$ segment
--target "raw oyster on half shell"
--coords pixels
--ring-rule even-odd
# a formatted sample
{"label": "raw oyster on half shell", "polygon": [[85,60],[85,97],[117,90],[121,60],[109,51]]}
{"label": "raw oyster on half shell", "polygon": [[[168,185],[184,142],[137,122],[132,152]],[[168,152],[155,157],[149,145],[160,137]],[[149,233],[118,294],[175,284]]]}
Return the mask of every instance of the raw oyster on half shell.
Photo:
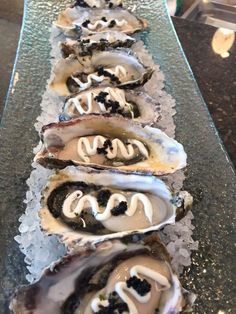
{"label": "raw oyster on half shell", "polygon": [[80,93],[67,98],[63,107],[60,117],[60,121],[70,120],[83,116],[81,115],[96,114],[117,114],[129,119],[146,124],[151,124],[160,119],[160,105],[152,98],[143,92],[132,91],[106,86],[91,88]]}
{"label": "raw oyster on half shell", "polygon": [[86,8],[82,8],[78,6],[74,6],[76,7],[68,8],[59,14],[57,21],[54,22],[54,25],[63,31],[67,36],[79,38],[81,36],[86,36],[92,34],[100,33],[110,31],[116,31],[127,34],[132,34],[136,32],[144,29],[148,26],[147,21],[142,19],[138,18],[130,12],[121,8],[107,9]]}
{"label": "raw oyster on half shell", "polygon": [[178,202],[175,202],[176,196],[174,197],[164,182],[154,176],[147,176],[114,172],[71,167],[68,167],[51,176],[47,185],[43,193],[42,203],[42,207],[39,213],[42,229],[49,234],[55,234],[60,236],[61,241],[71,246],[74,241],[78,243],[97,242],[112,238],[122,237],[128,234],[139,233],[143,233],[158,230],[164,226],[175,222],[176,210],[180,213],[183,209],[184,199],[180,200],[181,196],[178,196]]}
{"label": "raw oyster on half shell", "polygon": [[88,166],[101,169],[116,169],[122,171],[146,173],[150,173],[160,175],[172,173],[186,166],[186,159],[187,157],[182,145],[175,140],[168,137],[165,133],[158,129],[147,126],[143,127],[139,123],[117,116],[88,115],[73,120],[50,124],[42,128],[41,137],[43,144],[41,150],[35,155],[35,160],[44,166],[51,168],[63,168],[68,165],[77,165]]}
{"label": "raw oyster on half shell", "polygon": [[100,33],[81,38],[82,39],[76,40],[68,39],[64,42],[60,43],[60,47],[62,55],[65,58],[69,57],[72,54],[79,56],[93,55],[92,54],[94,50],[100,51],[104,51],[108,48],[115,48],[122,47],[129,48],[135,43],[135,39],[123,33],[112,31],[108,32]]}
{"label": "raw oyster on half shell", "polygon": [[67,96],[87,89],[99,85],[108,85],[124,88],[131,88],[145,84],[151,77],[153,73],[153,69],[145,66],[128,50],[122,49],[118,49],[114,50],[109,50],[101,52],[94,52],[91,56],[79,57],[71,54],[68,58],[59,60],[55,65],[53,71],[53,77],[49,85],[51,89],[61,96]]}
{"label": "raw oyster on half shell", "polygon": [[42,203],[42,207],[39,213],[42,229],[49,234],[55,234],[59,236],[61,241],[69,247],[91,242],[99,242],[112,238],[123,237],[130,234],[138,234],[158,230],[167,224],[171,224],[175,222],[176,210],[179,217],[183,211],[186,211],[185,200],[190,199],[191,195],[187,191],[182,191],[177,195],[173,196],[169,189],[164,182],[154,176],[145,176],[132,174],[116,173],[106,170],[102,172],[90,169],[83,169],[72,167],[68,167],[51,176],[47,185],[43,193]]}
{"label": "raw oyster on half shell", "polygon": [[65,256],[45,270],[40,280],[28,286],[21,287],[16,293],[11,303],[11,307],[15,314],[99,314],[107,313],[154,314],[161,314],[180,313],[188,304],[184,291],[178,278],[171,269],[169,257],[164,247],[158,240],[157,236],[148,236],[139,243],[130,243],[126,244],[120,241],[109,241],[98,245],[96,249],[89,249]]}
{"label": "raw oyster on half shell", "polygon": [[88,8],[88,7],[93,8],[109,8],[122,7],[123,3],[123,0],[76,0],[76,1],[72,7],[79,6],[79,7]]}

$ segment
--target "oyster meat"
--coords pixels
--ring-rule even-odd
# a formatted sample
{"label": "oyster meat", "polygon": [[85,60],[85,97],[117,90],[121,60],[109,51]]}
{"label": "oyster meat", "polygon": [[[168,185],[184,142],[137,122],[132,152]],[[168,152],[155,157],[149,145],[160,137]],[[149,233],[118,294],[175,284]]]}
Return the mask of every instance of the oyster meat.
{"label": "oyster meat", "polygon": [[39,214],[41,221],[41,227],[49,234],[58,234],[63,242],[70,246],[73,241],[85,243],[90,241],[97,242],[109,238],[120,237],[132,233],[143,233],[159,229],[168,224],[175,223],[176,208],[180,212],[185,200],[180,201],[180,197],[178,197],[178,206],[170,191],[163,181],[154,176],[145,176],[132,174],[116,173],[109,171],[103,171],[72,167],[68,167],[51,176],[43,194],[42,203],[42,207]]}
{"label": "oyster meat", "polygon": [[92,88],[75,95],[67,98],[64,105],[62,113],[60,116],[60,121],[68,120],[77,118],[83,115],[94,114],[117,114],[129,119],[131,119],[146,124],[150,124],[157,121],[160,117],[160,105],[145,93],[120,89],[113,87],[105,86],[103,87]]}
{"label": "oyster meat", "polygon": [[147,21],[136,17],[130,12],[121,8],[107,9],[98,9],[82,8],[78,6],[74,6],[76,7],[68,8],[59,14],[57,21],[54,22],[54,25],[62,30],[67,36],[79,38],[77,37],[83,36],[110,31],[116,31],[127,34],[132,34],[138,31],[145,29],[147,26]]}
{"label": "oyster meat", "polygon": [[72,7],[78,6],[86,8],[86,7],[97,8],[109,8],[122,7],[123,3],[123,0],[76,0],[75,4]]}
{"label": "oyster meat", "polygon": [[94,50],[99,51],[103,51],[110,47],[115,48],[122,47],[129,48],[135,43],[135,39],[123,33],[118,32],[114,31],[100,33],[81,38],[81,39],[77,40],[67,39],[66,42],[61,43],[60,45],[61,53],[64,58],[70,57],[68,56],[72,54],[79,56],[93,55],[92,54]]}
{"label": "oyster meat", "polygon": [[131,88],[145,84],[151,77],[153,73],[153,69],[144,66],[135,56],[125,49],[118,49],[114,50],[110,50],[101,52],[94,52],[92,56],[78,57],[74,55],[70,55],[68,58],[59,60],[55,65],[53,71],[53,77],[49,87],[61,96],[67,96],[71,94],[80,92],[94,86],[107,84],[122,88]]}
{"label": "oyster meat", "polygon": [[178,278],[171,269],[169,257],[165,249],[156,236],[145,237],[139,244],[130,242],[126,244],[120,241],[106,242],[97,246],[97,250],[89,249],[66,256],[46,269],[39,281],[31,285],[23,287],[17,291],[11,304],[11,308],[15,314],[78,314],[101,314],[108,313],[153,314],[157,313],[162,314],[179,313],[187,307],[188,303],[185,293]]}
{"label": "oyster meat", "polygon": [[62,168],[68,165],[76,165],[89,166],[102,169],[118,169],[124,171],[128,171],[146,173],[152,173],[157,175],[161,175],[171,173],[186,166],[186,154],[184,151],[183,146],[173,139],[168,137],[165,133],[158,129],[147,126],[143,127],[139,124],[127,119],[117,116],[108,117],[110,116],[89,115],[69,121],[53,123],[43,127],[41,136],[43,143],[41,150],[35,155],[35,160],[44,166],[51,168],[51,167]]}

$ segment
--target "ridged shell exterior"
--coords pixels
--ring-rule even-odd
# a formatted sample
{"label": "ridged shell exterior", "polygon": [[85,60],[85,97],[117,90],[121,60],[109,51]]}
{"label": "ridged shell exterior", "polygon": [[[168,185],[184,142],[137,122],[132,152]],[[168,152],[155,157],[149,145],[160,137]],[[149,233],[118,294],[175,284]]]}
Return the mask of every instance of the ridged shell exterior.
{"label": "ridged shell exterior", "polygon": [[[160,104],[148,95],[143,92],[124,90],[119,91],[124,94],[124,98],[128,103],[135,104],[139,112],[139,116],[127,118],[132,120],[146,125],[150,125],[156,122],[161,119]],[[67,98],[64,106],[62,110],[62,114],[60,116],[60,121],[75,119],[80,117],[83,115],[89,115],[85,113],[81,114],[75,107],[73,114],[68,114],[68,110],[66,110],[66,104],[70,99],[87,97],[88,94],[97,95],[101,92],[106,92],[107,85],[106,86],[98,87],[89,89],[78,94]],[[106,114],[95,110],[90,112],[90,114]],[[120,89],[109,87],[115,91]],[[97,107],[98,105],[96,101]],[[120,99],[115,99],[118,100]]]}
{"label": "ridged shell exterior", "polygon": [[21,287],[16,293],[10,307],[17,314],[44,314],[60,314],[66,303],[70,298],[70,296],[77,295],[77,299],[78,305],[80,297],[83,297],[90,279],[95,274],[99,273],[99,266],[108,265],[122,258],[124,260],[136,255],[141,256],[146,254],[152,258],[165,264],[170,269],[171,283],[171,287],[168,291],[167,295],[163,291],[163,299],[161,303],[165,310],[163,313],[180,313],[187,305],[187,301],[184,295],[184,291],[178,278],[173,272],[171,268],[167,252],[159,240],[157,236],[148,236],[142,240],[140,244],[134,243],[125,244],[119,241],[106,242],[99,245],[93,249],[85,249],[71,255],[66,256],[49,267],[44,271],[40,280],[28,286]]}
{"label": "ridged shell exterior", "polygon": [[[51,177],[45,190],[43,193],[42,203],[42,207],[39,213],[42,229],[49,234],[57,234],[60,238],[61,242],[65,243],[68,248],[74,247],[78,245],[81,246],[88,243],[95,243],[104,241],[109,239],[120,238],[133,234],[146,233],[146,232],[158,230],[167,224],[171,224],[175,222],[176,206],[171,202],[172,198],[172,195],[170,191],[163,181],[154,176],[146,176],[131,174],[116,173],[109,171],[102,171],[87,169],[81,169],[73,167],[67,167]],[[69,226],[63,222],[57,219],[52,215],[47,206],[47,200],[54,189],[66,182],[79,182],[84,182],[90,185],[101,186],[105,189],[110,189],[114,188],[122,191],[131,190],[143,193],[148,193],[162,199],[166,207],[166,214],[164,220],[158,224],[145,229],[124,231],[102,235],[96,235],[75,231]]]}
{"label": "ridged shell exterior", "polygon": [[119,20],[125,20],[126,24],[121,27],[113,26],[112,30],[122,32],[126,34],[132,34],[138,31],[145,29],[147,26],[147,21],[136,17],[128,11],[121,8],[109,9],[98,9],[82,8],[78,6],[74,6],[76,7],[68,8],[59,14],[57,21],[54,22],[54,25],[59,28],[68,36],[77,38],[81,36],[85,36],[91,34],[95,34],[99,32],[107,32],[112,28],[106,27],[99,31],[91,30],[81,25],[88,20],[93,23],[106,17],[112,20],[118,19]]}
{"label": "ridged shell exterior", "polygon": [[[135,78],[132,80],[128,80],[124,82],[119,83],[110,81],[109,85],[118,87],[123,88],[130,88],[142,85],[146,83],[151,77],[153,73],[153,69],[146,67],[137,59],[135,55],[128,50],[122,49],[117,49],[115,50],[110,50],[102,52],[95,52],[92,56],[82,57],[78,58],[78,57],[74,55],[70,55],[68,58],[57,61],[53,69],[53,76],[51,81],[49,85],[51,89],[61,96],[68,96],[74,93],[68,88],[67,83],[68,78],[74,75],[80,73],[84,73],[88,75],[96,72],[98,68],[102,67],[107,68],[112,68],[122,64],[123,67],[133,71]],[[82,91],[78,85],[77,92]],[[108,84],[106,80],[105,82],[106,86]],[[104,85],[102,82],[100,85]],[[93,88],[93,85],[89,86]]]}
{"label": "ridged shell exterior", "polygon": [[135,43],[135,39],[123,33],[112,31],[108,32],[100,33],[81,38],[80,40],[73,40],[69,39],[66,41],[61,43],[60,46],[61,52],[63,57],[66,58],[71,54],[78,56],[82,56],[91,55],[95,51],[103,51],[109,48],[117,48],[122,47],[129,48]]}
{"label": "ridged shell exterior", "polygon": [[[172,200],[172,195],[170,191],[163,181],[154,176],[147,176],[107,171],[101,171],[88,169],[84,169],[72,167],[68,167],[65,169],[60,171],[56,174],[52,175],[43,193],[42,203],[42,207],[39,213],[42,229],[49,234],[55,234],[59,236],[61,241],[69,248],[80,246],[90,243],[98,243],[109,239],[120,238],[133,234],[141,234],[151,231],[158,230],[167,224],[171,224],[175,222],[176,211],[177,207]],[[165,204],[166,215],[162,222],[149,228],[110,233],[103,235],[97,235],[75,231],[65,223],[55,218],[51,213],[47,205],[47,201],[53,190],[67,182],[83,182],[100,186],[105,189],[110,189],[114,188],[123,191],[130,190],[142,193],[148,193],[161,199]],[[159,206],[157,203],[155,209],[157,210]]]}
{"label": "ridged shell exterior", "polygon": [[[182,145],[175,140],[169,137],[159,129],[147,126],[143,127],[139,124],[123,118],[115,116],[110,117],[108,116],[90,115],[69,121],[50,124],[43,127],[41,135],[43,144],[42,148],[36,155],[35,160],[44,166],[51,168],[63,168],[69,165],[73,165],[88,166],[103,169],[111,169],[129,172],[147,173],[151,174],[162,175],[174,172],[185,167],[187,157]],[[65,145],[71,140],[76,138],[98,134],[112,138],[120,138],[122,134],[123,140],[134,139],[138,140],[145,144],[149,151],[149,158],[133,164],[114,167],[114,166],[103,165],[81,162],[70,160],[60,160],[52,156],[50,152],[54,152],[62,150]]]}

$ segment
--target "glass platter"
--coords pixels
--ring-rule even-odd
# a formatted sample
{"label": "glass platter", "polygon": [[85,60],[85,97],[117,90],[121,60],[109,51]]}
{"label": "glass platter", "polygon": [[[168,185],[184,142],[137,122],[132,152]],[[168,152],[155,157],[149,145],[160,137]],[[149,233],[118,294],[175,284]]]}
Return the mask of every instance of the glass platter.
{"label": "glass platter", "polygon": [[[235,269],[234,241],[235,204],[233,197],[236,182],[233,169],[225,152],[182,50],[167,12],[164,0],[150,0],[134,1],[125,1],[125,6],[136,4],[136,13],[149,21],[150,29],[142,34],[142,38],[156,61],[160,66],[166,77],[167,91],[171,93],[176,100],[177,115],[175,116],[176,130],[176,137],[184,146],[188,155],[188,167],[185,188],[193,194],[195,200],[193,210],[195,217],[195,227],[194,238],[200,241],[199,251],[193,255],[193,262],[191,268],[186,269],[183,279],[184,286],[198,294],[193,313],[236,313],[235,303],[233,299],[235,295],[234,285]],[[16,286],[25,282],[25,265],[17,244],[12,238],[18,233],[18,219],[24,211],[23,201],[27,187],[26,182],[31,170],[31,164],[33,157],[32,150],[39,140],[33,125],[40,112],[41,97],[50,73],[50,64],[49,55],[51,48],[48,42],[51,24],[58,12],[72,1],[40,0],[28,0],[25,4],[24,20],[18,52],[10,89],[0,131],[0,168],[1,175],[0,186],[1,220],[0,224],[1,270],[1,279],[0,312],[5,314],[10,313],[8,307],[10,297]]]}

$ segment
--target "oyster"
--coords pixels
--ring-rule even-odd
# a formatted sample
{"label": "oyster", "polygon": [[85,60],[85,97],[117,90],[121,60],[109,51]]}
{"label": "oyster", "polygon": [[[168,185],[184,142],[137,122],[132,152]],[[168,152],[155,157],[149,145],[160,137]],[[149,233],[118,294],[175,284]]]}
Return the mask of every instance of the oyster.
{"label": "oyster", "polygon": [[135,39],[123,33],[113,31],[108,32],[100,33],[81,38],[80,40],[67,39],[67,41],[60,44],[62,55],[65,58],[69,57],[69,55],[73,54],[78,56],[82,56],[91,55],[94,50],[103,51],[110,47],[115,48],[122,47],[129,48],[135,43]]}
{"label": "oyster", "polygon": [[111,8],[118,7],[122,7],[123,3],[123,0],[76,0],[75,4],[72,7],[78,6],[88,8],[88,7],[95,8],[104,8],[106,7]]}
{"label": "oyster", "polygon": [[121,32],[127,34],[132,34],[138,31],[145,29],[147,26],[147,21],[136,17],[130,12],[126,10],[120,8],[110,9],[98,9],[82,8],[78,6],[74,6],[76,7],[68,8],[59,14],[57,21],[54,22],[54,25],[62,30],[67,36],[74,37],[79,38],[77,37],[93,34],[110,31],[111,30]]}
{"label": "oyster", "polygon": [[160,118],[160,106],[148,95],[142,92],[130,91],[108,86],[109,87],[102,87],[92,88],[71,97],[67,98],[64,105],[62,114],[60,116],[60,121],[68,120],[77,118],[83,115],[87,115],[92,113],[101,114],[118,114],[124,117],[147,124],[150,124],[156,121]]}
{"label": "oyster", "polygon": [[[67,246],[73,246],[74,241],[80,244],[90,242],[97,242],[116,237],[122,237],[128,234],[139,233],[143,233],[158,230],[164,226],[175,222],[176,209],[179,213],[183,210],[184,199],[180,200],[181,196],[176,196],[173,198],[170,191],[163,181],[154,176],[147,176],[119,173],[114,173],[110,171],[105,171],[101,172],[97,170],[87,169],[81,169],[73,167],[68,167],[51,176],[43,194],[42,205],[39,214],[41,221],[41,227],[49,234],[55,234],[60,236],[62,242],[66,243]],[[189,195],[186,191],[185,198]]]}
{"label": "oyster", "polygon": [[184,151],[183,146],[173,139],[168,137],[165,133],[158,129],[147,126],[143,127],[139,124],[129,120],[116,116],[111,116],[89,115],[69,121],[53,123],[43,127],[41,136],[43,143],[41,150],[36,154],[35,159],[38,163],[50,168],[56,167],[62,168],[68,165],[76,165],[89,166],[102,169],[118,169],[122,171],[128,171],[146,173],[152,173],[157,175],[161,175],[174,172],[186,166],[186,154]]}
{"label": "oyster", "polygon": [[94,52],[92,56],[82,57],[77,57],[71,54],[68,58],[59,60],[55,65],[53,71],[54,75],[49,87],[61,96],[67,96],[71,94],[79,92],[98,85],[105,84],[113,85],[117,87],[126,88],[131,88],[145,84],[151,77],[153,73],[153,69],[146,67],[133,55],[128,51],[120,49],[115,50],[110,50],[102,52]]}
{"label": "oyster", "polygon": [[98,245],[96,249],[89,249],[68,255],[55,263],[45,270],[40,280],[28,286],[23,286],[16,293],[10,305],[15,314],[64,314],[68,313],[73,314],[79,313],[84,314],[122,313],[139,314],[159,314],[179,313],[188,306],[187,298],[178,278],[171,269],[169,257],[165,249],[156,236],[148,236],[139,243],[131,243],[126,244],[120,241],[106,242]]}

